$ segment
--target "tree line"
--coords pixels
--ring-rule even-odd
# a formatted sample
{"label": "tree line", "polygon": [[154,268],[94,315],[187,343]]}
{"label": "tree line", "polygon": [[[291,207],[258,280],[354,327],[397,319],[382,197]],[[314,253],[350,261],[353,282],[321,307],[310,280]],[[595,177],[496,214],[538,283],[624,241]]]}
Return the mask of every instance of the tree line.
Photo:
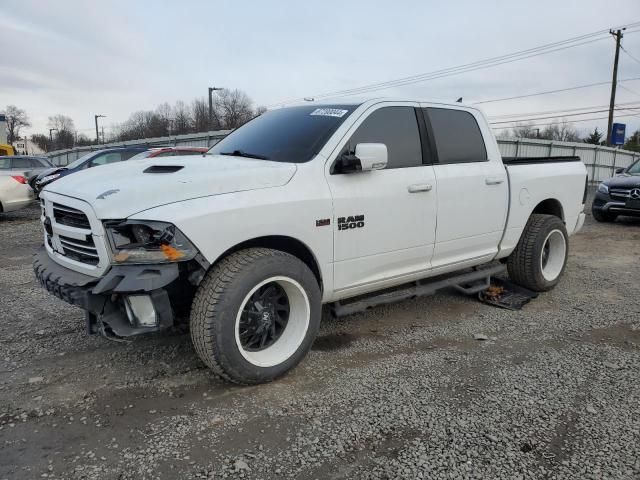
{"label": "tree line", "polygon": [[[153,110],[143,110],[132,113],[126,121],[111,127],[107,134],[98,138],[77,131],[72,118],[62,114],[49,116],[47,125],[50,130],[46,133],[35,133],[29,138],[45,152],[56,150],[118,141],[124,141],[227,129],[234,129],[266,111],[264,107],[254,107],[254,102],[246,93],[240,90],[223,89],[215,92],[212,98],[212,108],[210,116],[208,99],[197,98],[188,103],[179,100],[173,105],[162,103]],[[531,123],[518,124],[514,127],[503,131],[500,135],[515,138],[532,138],[571,142],[581,142],[599,145],[605,145],[605,134],[596,127],[592,132],[583,137],[571,123],[564,120],[540,128]],[[20,132],[32,125],[26,111],[10,104],[6,109],[8,141],[10,144],[25,138]],[[640,130],[636,130],[626,141],[623,148],[629,150],[640,151]]]}
{"label": "tree line", "polygon": [[[194,133],[200,133],[212,130],[234,129],[267,110],[263,107],[254,107],[254,101],[244,92],[237,89],[222,89],[213,93],[212,100],[212,107],[210,116],[208,99],[197,98],[188,103],[179,100],[173,105],[162,103],[153,110],[138,111],[131,114],[127,120],[119,124],[111,126],[106,134],[102,135],[102,129],[98,131],[99,137],[78,132],[71,117],[61,114],[50,116],[47,123],[48,132],[31,134],[30,138],[40,149],[46,152],[62,149],[113,142]],[[10,104],[6,109],[8,140],[10,144],[26,138],[20,132],[32,125],[26,111]]]}
{"label": "tree line", "polygon": [[[501,134],[502,136],[516,138],[527,138],[549,140],[571,142],[580,142],[598,145],[606,145],[606,134],[595,127],[593,131],[584,136],[569,122],[564,121],[551,123],[542,129],[535,126],[532,122],[528,123],[520,123],[510,129],[504,130]],[[635,151],[640,151],[640,130],[636,130],[626,141],[622,148]]]}

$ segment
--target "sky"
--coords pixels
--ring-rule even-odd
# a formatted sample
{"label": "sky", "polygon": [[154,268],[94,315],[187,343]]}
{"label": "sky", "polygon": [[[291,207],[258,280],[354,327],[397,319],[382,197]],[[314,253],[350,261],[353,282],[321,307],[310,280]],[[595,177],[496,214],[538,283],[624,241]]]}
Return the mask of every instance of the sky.
{"label": "sky", "polygon": [[[205,97],[209,86],[242,89],[259,105],[274,106],[285,100],[322,94],[460,65],[630,23],[640,22],[640,0],[526,0],[455,0],[335,1],[331,0],[197,1],[74,1],[0,0],[0,111],[10,104],[26,110],[33,125],[25,133],[47,133],[47,117],[60,113],[71,117],[80,133],[94,136],[94,114],[105,114],[104,125],[109,132],[136,110],[151,110],[161,103]],[[520,95],[611,80],[615,43],[612,37],[589,44],[473,72],[369,93],[368,97],[398,97],[452,101],[462,96],[465,103]],[[571,91],[479,105],[489,117],[594,106],[597,111],[609,105],[610,84]],[[640,77],[640,31],[627,34],[621,41],[627,52],[620,53],[619,79]],[[616,103],[637,102],[637,115],[617,118],[631,132],[640,128],[640,79],[620,83]],[[606,131],[606,120],[573,123],[583,133],[596,127]],[[572,118],[605,117],[606,112]]]}

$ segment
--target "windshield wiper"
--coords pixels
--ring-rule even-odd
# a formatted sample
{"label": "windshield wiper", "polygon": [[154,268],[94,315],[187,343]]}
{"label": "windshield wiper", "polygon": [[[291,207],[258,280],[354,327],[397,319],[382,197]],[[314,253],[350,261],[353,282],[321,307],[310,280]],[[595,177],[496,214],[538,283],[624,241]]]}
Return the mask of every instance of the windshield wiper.
{"label": "windshield wiper", "polygon": [[218,153],[221,155],[232,156],[236,156],[246,158],[258,159],[263,160],[269,160],[269,158],[268,157],[239,150],[235,150],[232,152],[222,152]]}

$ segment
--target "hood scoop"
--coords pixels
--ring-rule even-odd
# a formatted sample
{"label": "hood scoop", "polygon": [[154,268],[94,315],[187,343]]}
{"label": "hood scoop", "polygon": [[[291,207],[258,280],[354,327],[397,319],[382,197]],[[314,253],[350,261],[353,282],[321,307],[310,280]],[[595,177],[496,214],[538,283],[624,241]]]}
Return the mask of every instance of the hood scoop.
{"label": "hood scoop", "polygon": [[145,169],[143,172],[146,173],[160,174],[165,173],[174,173],[184,168],[184,166],[177,165],[171,166],[173,165],[154,165]]}

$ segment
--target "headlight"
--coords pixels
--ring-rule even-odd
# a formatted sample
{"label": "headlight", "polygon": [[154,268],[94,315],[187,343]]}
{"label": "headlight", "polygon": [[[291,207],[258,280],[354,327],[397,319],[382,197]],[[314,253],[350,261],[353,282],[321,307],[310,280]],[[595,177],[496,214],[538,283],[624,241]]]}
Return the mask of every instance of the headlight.
{"label": "headlight", "polygon": [[609,189],[607,185],[603,183],[600,183],[598,187],[598,190],[600,193],[607,194],[609,193]]}
{"label": "headlight", "polygon": [[41,180],[37,181],[37,183],[44,183],[49,182],[61,176],[60,175],[59,173],[55,174],[54,174],[43,177]]}
{"label": "headlight", "polygon": [[198,252],[188,239],[171,223],[152,221],[141,221],[132,220],[128,221],[109,221],[104,224],[112,251],[112,260],[114,264],[165,263],[192,260]]}

